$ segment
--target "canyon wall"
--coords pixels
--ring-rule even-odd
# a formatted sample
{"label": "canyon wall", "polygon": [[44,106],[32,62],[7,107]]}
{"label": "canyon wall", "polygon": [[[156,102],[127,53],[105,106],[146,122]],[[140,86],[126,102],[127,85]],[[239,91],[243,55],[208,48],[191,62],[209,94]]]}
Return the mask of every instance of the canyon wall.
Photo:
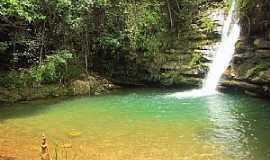
{"label": "canyon wall", "polygon": [[248,0],[239,2],[239,11],[241,30],[241,37],[236,45],[236,49],[235,53],[230,70],[230,77],[232,81],[227,81],[223,82],[223,86],[231,88],[239,88],[245,92],[252,95],[261,96],[270,96],[270,4],[268,0]]}

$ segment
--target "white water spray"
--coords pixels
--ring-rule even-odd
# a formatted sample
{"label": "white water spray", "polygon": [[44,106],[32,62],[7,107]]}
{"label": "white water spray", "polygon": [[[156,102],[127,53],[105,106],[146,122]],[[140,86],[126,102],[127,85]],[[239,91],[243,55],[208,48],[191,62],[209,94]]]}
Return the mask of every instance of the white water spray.
{"label": "white water spray", "polygon": [[197,90],[193,90],[185,92],[179,92],[168,96],[172,97],[181,98],[192,97],[205,96],[212,95],[217,93],[216,89],[220,79],[226,69],[229,65],[234,53],[235,49],[235,45],[240,35],[240,27],[237,23],[236,16],[235,17],[236,11],[236,4],[235,0],[233,0],[232,5],[232,6],[226,19],[224,22],[224,24],[222,32],[222,37],[220,45],[214,56],[213,60],[209,68],[209,71],[205,80],[202,88]]}
{"label": "white water spray", "polygon": [[232,6],[229,12],[229,14],[224,24],[224,27],[222,33],[222,37],[221,44],[215,56],[214,57],[212,64],[210,66],[208,75],[203,86],[203,90],[210,92],[211,92],[215,91],[219,81],[223,73],[229,65],[235,50],[235,45],[239,37],[240,33],[240,26],[236,23],[235,16],[235,10],[236,6],[235,1],[233,1]]}

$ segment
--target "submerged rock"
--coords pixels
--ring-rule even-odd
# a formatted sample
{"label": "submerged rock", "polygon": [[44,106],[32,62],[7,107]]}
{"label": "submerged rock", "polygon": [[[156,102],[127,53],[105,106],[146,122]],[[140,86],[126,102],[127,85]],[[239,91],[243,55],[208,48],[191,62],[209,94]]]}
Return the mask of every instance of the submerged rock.
{"label": "submerged rock", "polygon": [[246,40],[238,40],[235,46],[235,49],[238,54],[240,54],[247,51],[251,49],[249,45]]}
{"label": "submerged rock", "polygon": [[69,136],[73,138],[81,136],[81,132],[74,129],[73,129],[68,133],[68,137]]}
{"label": "submerged rock", "polygon": [[66,144],[62,144],[61,147],[64,148],[72,148],[72,144],[70,143],[64,143]]}

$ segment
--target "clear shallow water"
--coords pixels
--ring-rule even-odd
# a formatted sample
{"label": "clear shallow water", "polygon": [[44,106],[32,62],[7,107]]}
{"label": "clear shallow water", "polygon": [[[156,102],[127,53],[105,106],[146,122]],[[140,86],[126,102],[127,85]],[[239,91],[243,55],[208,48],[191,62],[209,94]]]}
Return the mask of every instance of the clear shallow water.
{"label": "clear shallow water", "polygon": [[117,160],[188,160],[207,160],[270,160],[270,142],[269,138],[270,132],[270,101],[235,94],[231,95],[221,93],[210,96],[177,99],[173,97],[168,97],[173,91],[145,89],[135,90],[123,91],[111,95],[95,97],[86,97],[60,101],[56,100],[39,101],[28,104],[17,104],[12,106],[0,108],[0,155],[15,156],[19,159],[38,159],[42,132],[46,133],[52,155],[56,147],[59,158],[67,155],[68,159]]}

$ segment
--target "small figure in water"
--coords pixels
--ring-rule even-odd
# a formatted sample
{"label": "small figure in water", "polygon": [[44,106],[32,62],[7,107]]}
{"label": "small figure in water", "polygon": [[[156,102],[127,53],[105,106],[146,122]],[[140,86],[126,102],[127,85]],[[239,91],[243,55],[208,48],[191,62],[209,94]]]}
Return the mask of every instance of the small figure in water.
{"label": "small figure in water", "polygon": [[49,155],[47,141],[44,133],[42,136],[41,152],[40,157],[41,155],[41,160],[51,160]]}

